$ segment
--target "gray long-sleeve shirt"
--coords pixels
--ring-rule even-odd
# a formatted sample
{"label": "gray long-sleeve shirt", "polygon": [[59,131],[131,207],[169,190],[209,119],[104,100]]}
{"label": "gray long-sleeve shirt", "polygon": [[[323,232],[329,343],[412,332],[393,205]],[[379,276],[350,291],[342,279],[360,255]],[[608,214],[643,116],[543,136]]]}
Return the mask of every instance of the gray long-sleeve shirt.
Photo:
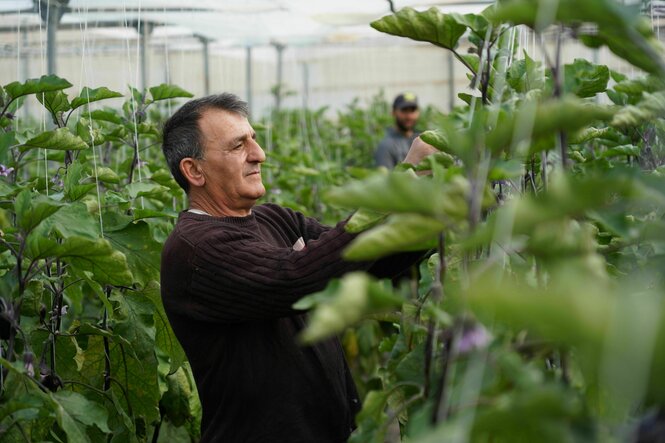
{"label": "gray long-sleeve shirt", "polygon": [[375,166],[384,166],[389,169],[393,169],[397,164],[403,161],[406,156],[413,141],[420,133],[416,132],[410,137],[406,137],[394,127],[386,128],[386,134],[379,144],[377,149],[375,152]]}

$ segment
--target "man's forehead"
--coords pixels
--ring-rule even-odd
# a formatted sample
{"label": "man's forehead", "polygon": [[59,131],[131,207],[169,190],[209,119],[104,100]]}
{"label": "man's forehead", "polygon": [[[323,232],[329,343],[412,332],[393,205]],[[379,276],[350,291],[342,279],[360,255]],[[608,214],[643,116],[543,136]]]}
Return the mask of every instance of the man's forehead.
{"label": "man's forehead", "polygon": [[229,140],[233,139],[253,131],[251,126],[246,117],[240,114],[220,109],[211,108],[204,111],[199,120],[198,125],[204,137],[209,138],[221,138]]}

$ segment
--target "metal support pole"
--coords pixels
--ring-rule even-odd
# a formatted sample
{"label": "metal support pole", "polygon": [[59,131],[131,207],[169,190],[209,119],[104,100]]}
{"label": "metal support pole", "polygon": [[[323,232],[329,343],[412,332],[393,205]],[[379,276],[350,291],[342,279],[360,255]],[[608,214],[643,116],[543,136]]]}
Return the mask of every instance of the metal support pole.
{"label": "metal support pole", "polygon": [[281,99],[284,94],[283,73],[283,52],[285,48],[285,45],[278,43],[274,43],[274,46],[277,52],[277,59],[276,76],[277,80],[276,84],[275,103],[275,111],[279,111],[281,107]]}
{"label": "metal support pole", "polygon": [[210,40],[203,36],[198,36],[198,37],[202,44],[203,69],[204,83],[204,95],[210,95],[210,77],[209,54],[209,42]]}
{"label": "metal support pole", "polygon": [[35,0],[35,5],[40,9],[42,20],[46,23],[47,29],[47,74],[56,74],[57,40],[57,32],[59,24],[67,6],[69,0],[53,0],[41,1],[41,6],[37,5],[38,0]]}
{"label": "metal support pole", "polygon": [[57,36],[57,28],[58,24],[57,19],[57,6],[53,5],[50,5],[47,15],[47,74],[55,74],[56,70],[56,60],[57,44],[56,40]]}
{"label": "metal support pole", "polygon": [[[24,28],[21,28],[20,35],[21,33],[21,46],[23,49],[19,63],[21,64],[20,69],[21,74],[18,80],[22,82],[27,80],[29,77],[30,60],[29,55],[26,50],[29,43],[28,38],[28,34]],[[21,108],[24,118],[29,115],[30,100],[25,100],[23,105]]]}
{"label": "metal support pole", "polygon": [[148,44],[149,36],[151,32],[152,25],[150,23],[143,21],[139,21],[137,24],[137,29],[139,33],[139,48],[141,84],[141,89],[146,89],[149,85]]}
{"label": "metal support pole", "polygon": [[253,110],[252,95],[253,92],[252,87],[252,50],[251,46],[247,46],[246,49],[246,98],[248,106],[250,119],[252,115]]}
{"label": "metal support pole", "polygon": [[448,75],[449,97],[449,111],[453,111],[455,104],[455,75],[454,62],[455,64],[454,58],[452,52],[448,51]]}
{"label": "metal support pole", "polygon": [[304,62],[302,65],[303,87],[303,109],[308,109],[309,95],[309,64]]}

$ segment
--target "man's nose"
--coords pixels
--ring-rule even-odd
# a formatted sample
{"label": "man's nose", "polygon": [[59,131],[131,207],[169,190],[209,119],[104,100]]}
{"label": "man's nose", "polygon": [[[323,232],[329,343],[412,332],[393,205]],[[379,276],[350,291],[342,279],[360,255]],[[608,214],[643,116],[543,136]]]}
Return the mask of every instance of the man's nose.
{"label": "man's nose", "polygon": [[256,162],[261,163],[266,160],[265,152],[257,142],[253,140],[248,158],[248,162]]}

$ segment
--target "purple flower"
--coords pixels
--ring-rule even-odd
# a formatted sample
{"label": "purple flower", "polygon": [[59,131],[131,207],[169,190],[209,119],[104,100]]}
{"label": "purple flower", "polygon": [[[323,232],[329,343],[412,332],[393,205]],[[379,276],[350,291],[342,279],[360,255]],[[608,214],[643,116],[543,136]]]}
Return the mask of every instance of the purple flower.
{"label": "purple flower", "polygon": [[14,171],[14,168],[12,167],[7,168],[4,164],[0,164],[0,176],[7,176]]}
{"label": "purple flower", "polygon": [[34,356],[35,355],[30,352],[25,352],[23,356],[24,365],[26,372],[30,377],[34,377],[35,373],[34,368]]}
{"label": "purple flower", "polygon": [[[60,309],[60,316],[63,316],[67,314],[68,310],[68,305],[63,305]],[[52,311],[52,315],[55,315],[57,311],[55,309]]]}
{"label": "purple flower", "polygon": [[59,176],[60,175],[56,175],[50,180],[55,186],[60,187],[64,186],[64,182],[63,181]]}
{"label": "purple flower", "polygon": [[468,326],[464,326],[463,331],[457,345],[460,354],[465,354],[477,349],[479,349],[487,346],[491,340],[491,336],[485,328],[481,324],[477,323]]}

